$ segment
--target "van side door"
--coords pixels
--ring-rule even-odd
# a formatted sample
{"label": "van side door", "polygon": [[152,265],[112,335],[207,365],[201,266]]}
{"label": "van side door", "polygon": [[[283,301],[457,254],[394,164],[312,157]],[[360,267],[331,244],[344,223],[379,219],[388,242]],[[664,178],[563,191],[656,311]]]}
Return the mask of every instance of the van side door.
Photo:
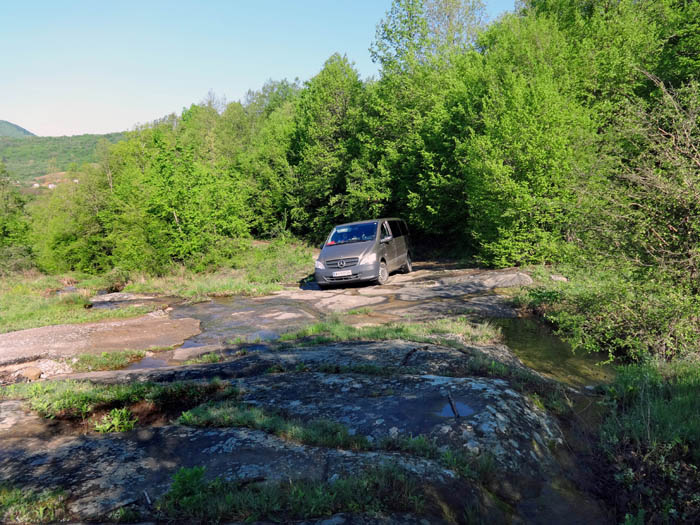
{"label": "van side door", "polygon": [[400,220],[390,220],[389,223],[394,240],[395,250],[395,264],[397,268],[403,266],[406,261],[406,256],[408,248],[407,243],[407,238],[405,235],[405,229],[403,228]]}
{"label": "van side door", "polygon": [[396,252],[396,243],[393,237],[391,230],[387,221],[381,223],[380,236],[380,257],[384,255],[387,265],[388,271],[391,272],[395,269],[397,253]]}

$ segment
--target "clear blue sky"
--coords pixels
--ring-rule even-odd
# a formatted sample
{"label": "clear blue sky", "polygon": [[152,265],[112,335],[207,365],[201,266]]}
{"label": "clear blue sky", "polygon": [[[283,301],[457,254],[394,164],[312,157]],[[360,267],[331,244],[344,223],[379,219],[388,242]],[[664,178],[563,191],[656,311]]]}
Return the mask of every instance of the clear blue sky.
{"label": "clear blue sky", "polygon": [[[0,14],[0,120],[8,120],[40,135],[71,135],[83,133],[102,133],[130,129],[137,123],[145,123],[203,100],[210,90],[230,101],[242,98],[248,89],[259,89],[267,79],[296,78],[307,80],[319,71],[324,61],[334,52],[346,53],[363,77],[375,75],[378,69],[370,60],[368,48],[374,38],[375,28],[391,4],[391,0],[283,0],[157,1],[153,0],[85,1],[4,1]],[[485,0],[491,18],[513,8],[514,0]]]}

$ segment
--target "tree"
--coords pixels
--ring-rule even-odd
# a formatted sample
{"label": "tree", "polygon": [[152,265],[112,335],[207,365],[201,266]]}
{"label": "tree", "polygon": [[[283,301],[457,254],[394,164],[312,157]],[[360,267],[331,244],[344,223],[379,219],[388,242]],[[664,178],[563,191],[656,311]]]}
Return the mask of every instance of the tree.
{"label": "tree", "polygon": [[355,69],[345,56],[335,54],[326,61],[321,72],[308,82],[297,100],[294,137],[291,146],[291,154],[296,180],[290,200],[290,217],[295,230],[319,239],[337,221],[346,217],[347,176],[353,169],[353,160],[359,153],[357,130],[360,103],[363,91],[363,86]]}
{"label": "tree", "polygon": [[485,8],[482,0],[394,0],[384,19],[377,26],[375,40],[370,48],[373,61],[381,63],[384,73],[389,73],[393,70],[409,71],[417,65],[443,57],[464,52],[472,47],[478,34],[484,28]]}

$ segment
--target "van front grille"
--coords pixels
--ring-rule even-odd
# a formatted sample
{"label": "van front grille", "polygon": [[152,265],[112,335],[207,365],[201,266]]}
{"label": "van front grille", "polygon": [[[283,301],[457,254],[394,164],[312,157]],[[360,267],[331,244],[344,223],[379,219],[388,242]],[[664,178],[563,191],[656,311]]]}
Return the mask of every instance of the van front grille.
{"label": "van front grille", "polygon": [[[359,261],[359,257],[352,257],[350,258],[345,258],[341,259],[329,260],[325,263],[327,268],[346,268],[351,267],[357,265]],[[344,261],[344,265],[339,265],[340,261]]]}

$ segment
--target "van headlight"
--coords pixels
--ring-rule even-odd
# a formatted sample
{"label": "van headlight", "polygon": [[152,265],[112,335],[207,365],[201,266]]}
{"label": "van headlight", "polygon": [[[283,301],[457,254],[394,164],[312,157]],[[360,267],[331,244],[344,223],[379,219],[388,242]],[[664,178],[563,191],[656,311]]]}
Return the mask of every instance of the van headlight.
{"label": "van headlight", "polygon": [[320,260],[316,260],[315,265],[315,269],[324,270],[325,270],[325,268],[324,264]]}
{"label": "van headlight", "polygon": [[359,262],[360,265],[372,264],[376,263],[377,257],[377,256],[376,252],[370,252],[362,257]]}

